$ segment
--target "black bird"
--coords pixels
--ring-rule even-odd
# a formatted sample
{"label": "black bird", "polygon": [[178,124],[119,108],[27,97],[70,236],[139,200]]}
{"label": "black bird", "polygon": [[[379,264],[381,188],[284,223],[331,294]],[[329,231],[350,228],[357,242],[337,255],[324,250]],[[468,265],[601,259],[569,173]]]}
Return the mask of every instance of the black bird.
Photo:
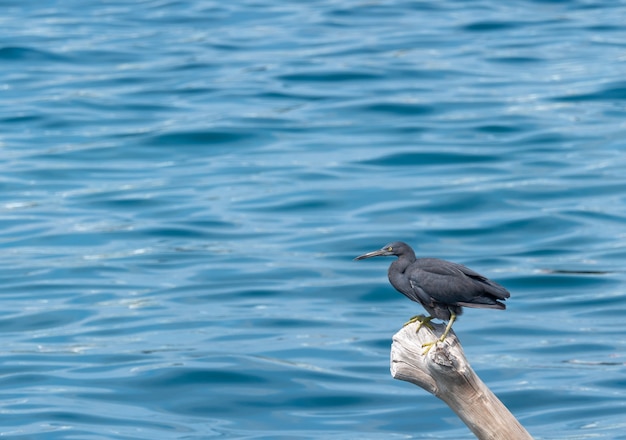
{"label": "black bird", "polygon": [[435,318],[448,321],[445,331],[440,338],[432,342],[423,344],[426,348],[424,355],[438,342],[443,342],[448,334],[456,317],[462,314],[462,307],[499,309],[504,310],[506,305],[501,302],[510,297],[510,293],[502,286],[491,280],[460,264],[434,258],[416,258],[414,251],[409,245],[403,242],[392,242],[381,249],[358,256],[354,260],[360,260],[380,256],[395,256],[399,258],[391,264],[388,271],[388,278],[393,287],[411,300],[420,303],[431,316],[425,317],[421,315],[415,316],[404,325],[419,321],[418,331],[423,326],[430,326],[429,322]]}

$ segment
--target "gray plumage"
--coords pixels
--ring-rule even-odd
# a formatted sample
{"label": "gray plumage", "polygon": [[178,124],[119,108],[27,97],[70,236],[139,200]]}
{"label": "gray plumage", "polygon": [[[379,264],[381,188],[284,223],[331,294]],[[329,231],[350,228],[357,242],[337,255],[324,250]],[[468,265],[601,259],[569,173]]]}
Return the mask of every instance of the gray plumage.
{"label": "gray plumage", "polygon": [[391,264],[388,271],[389,280],[393,287],[410,299],[421,304],[432,317],[443,320],[450,320],[452,316],[460,315],[463,307],[501,309],[505,309],[505,305],[502,301],[510,297],[510,293],[502,286],[495,282],[460,264],[434,258],[416,258],[414,251],[410,246],[402,242],[393,242],[379,250],[361,255],[354,259],[359,260],[379,256],[395,256],[399,258]]}

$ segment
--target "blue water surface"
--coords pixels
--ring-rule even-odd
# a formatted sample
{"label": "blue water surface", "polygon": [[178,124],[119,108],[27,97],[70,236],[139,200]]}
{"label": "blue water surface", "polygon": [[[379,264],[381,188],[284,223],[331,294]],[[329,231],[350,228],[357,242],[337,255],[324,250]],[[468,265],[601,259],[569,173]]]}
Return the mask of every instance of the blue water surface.
{"label": "blue water surface", "polygon": [[567,1],[275,1],[122,0],[0,1],[0,348],[0,434],[7,439],[200,439],[216,437],[246,439],[471,439],[473,435],[444,403],[416,386],[389,377],[390,338],[410,316],[424,311],[393,290],[385,277],[390,258],[353,262],[352,257],[399,239],[414,245],[418,254],[461,262],[505,285],[512,293],[506,312],[469,309],[454,326],[473,368],[536,439],[626,439],[626,6],[625,2]]}

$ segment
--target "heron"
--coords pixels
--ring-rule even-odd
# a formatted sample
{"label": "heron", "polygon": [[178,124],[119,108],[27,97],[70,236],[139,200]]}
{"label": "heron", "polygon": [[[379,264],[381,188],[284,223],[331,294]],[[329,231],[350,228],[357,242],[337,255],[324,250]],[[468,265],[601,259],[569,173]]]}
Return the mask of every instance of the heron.
{"label": "heron", "polygon": [[450,331],[454,322],[463,311],[462,307],[497,309],[503,311],[506,307],[503,301],[510,297],[509,291],[499,284],[468,268],[464,265],[436,258],[417,258],[413,249],[405,242],[397,241],[386,245],[381,249],[358,256],[355,261],[380,256],[394,256],[399,257],[389,266],[388,277],[393,287],[411,300],[420,303],[430,316],[419,315],[413,316],[404,326],[419,321],[417,332],[424,326],[432,328],[430,322],[433,318],[449,322],[440,338],[423,344],[425,356],[437,342],[443,342]]}

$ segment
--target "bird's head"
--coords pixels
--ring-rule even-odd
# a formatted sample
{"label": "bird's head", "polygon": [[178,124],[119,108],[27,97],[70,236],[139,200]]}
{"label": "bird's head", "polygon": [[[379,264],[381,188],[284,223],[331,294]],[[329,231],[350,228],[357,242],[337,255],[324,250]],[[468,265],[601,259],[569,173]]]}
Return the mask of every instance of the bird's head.
{"label": "bird's head", "polygon": [[360,260],[380,256],[401,256],[407,254],[413,254],[413,251],[410,246],[403,242],[393,242],[386,245],[382,248],[378,250],[361,255],[355,258],[354,260]]}

